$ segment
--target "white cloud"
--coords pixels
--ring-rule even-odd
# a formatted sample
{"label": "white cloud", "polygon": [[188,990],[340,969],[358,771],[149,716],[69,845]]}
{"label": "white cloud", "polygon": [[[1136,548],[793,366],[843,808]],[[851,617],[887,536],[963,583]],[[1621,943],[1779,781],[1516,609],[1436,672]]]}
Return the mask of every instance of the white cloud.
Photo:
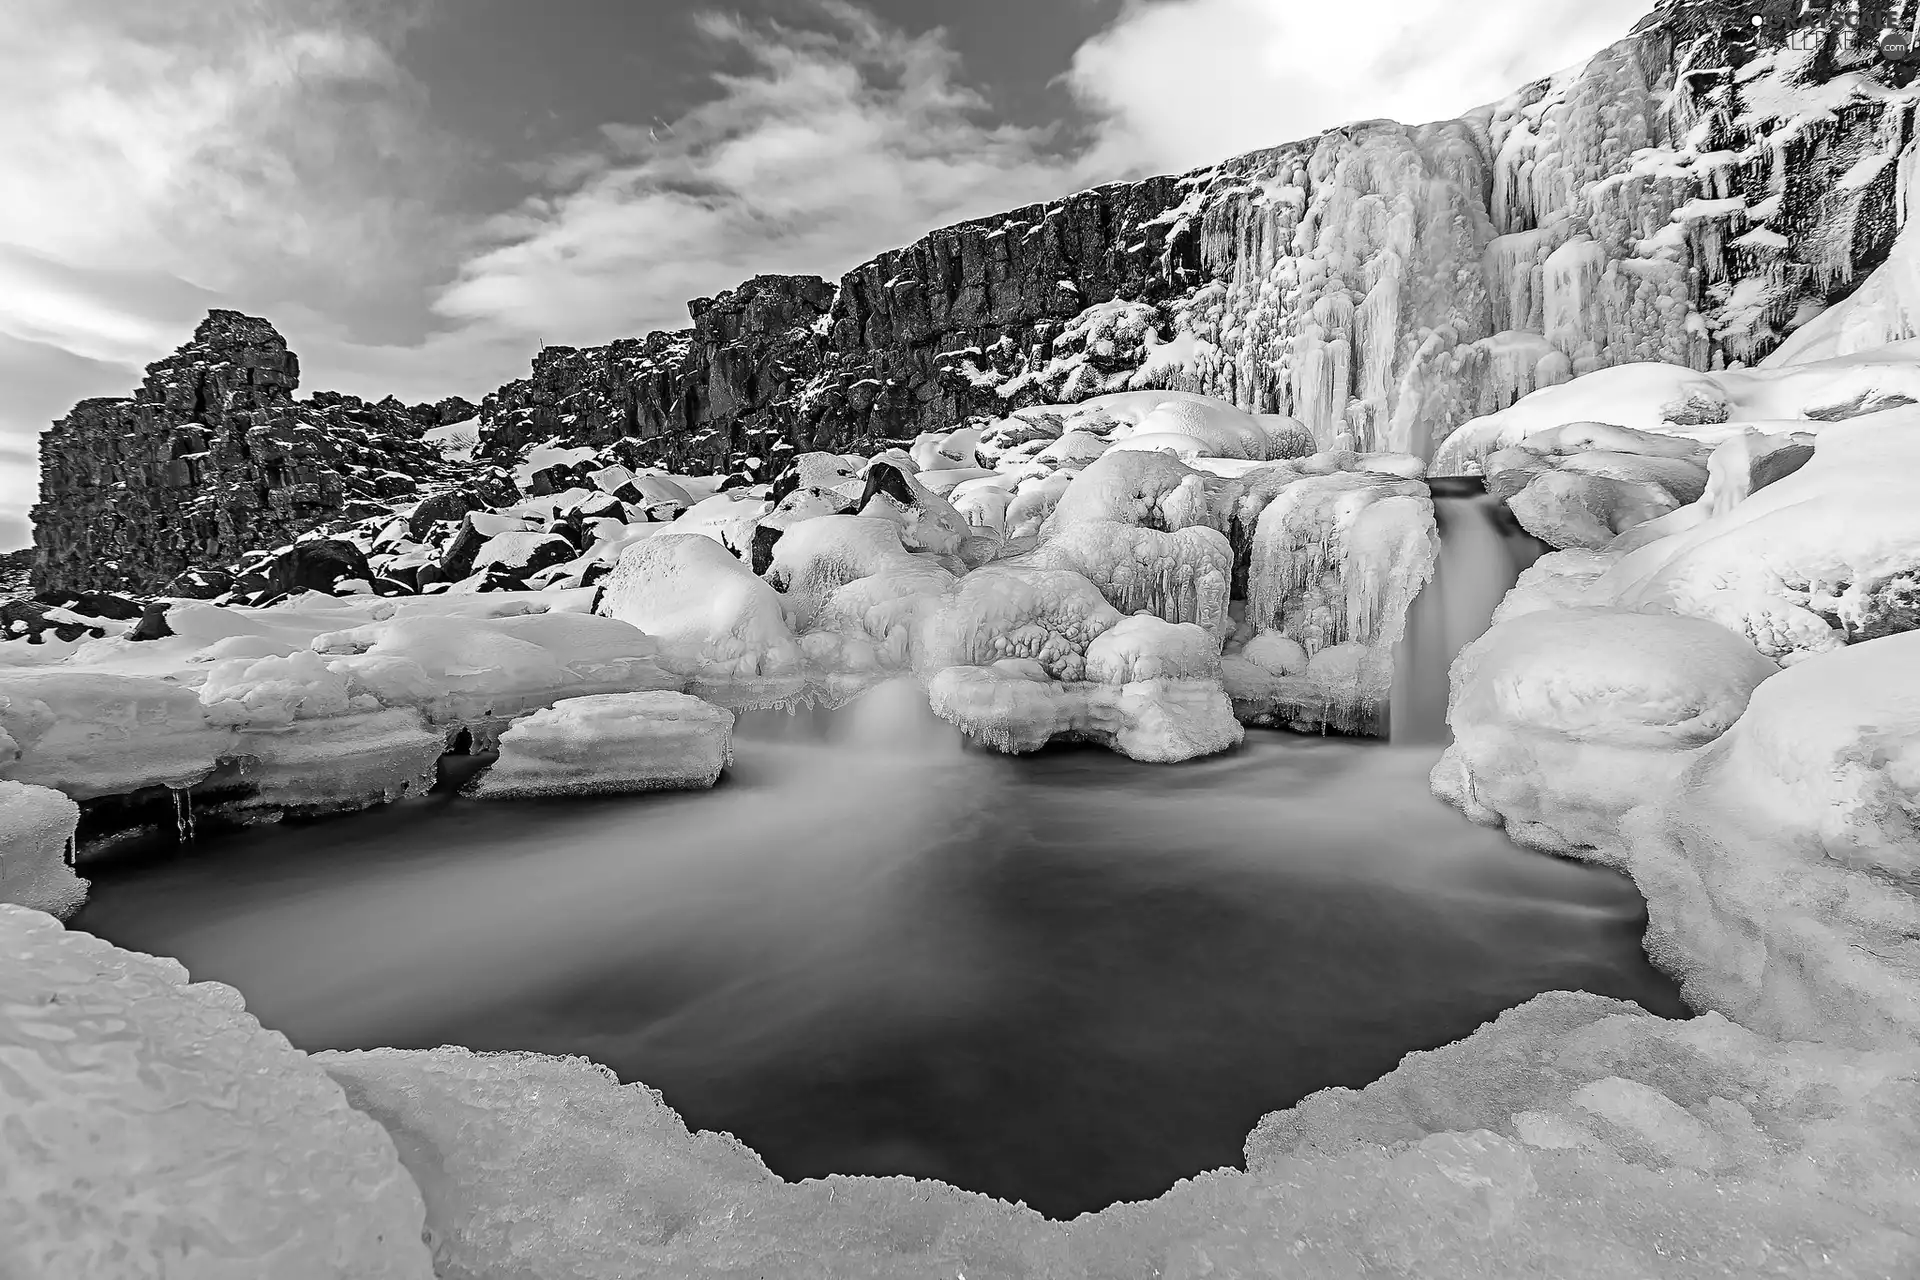
{"label": "white cloud", "polygon": [[0,545],[10,544],[34,489],[29,442],[77,396],[126,394],[146,365],[180,344],[209,305],[267,311],[294,297],[337,308],[417,305],[426,279],[449,268],[453,240],[437,235],[432,198],[446,166],[443,143],[419,126],[418,93],[388,53],[395,35],[416,15],[416,0],[7,0],[0,12],[0,167],[13,181],[0,208],[0,336],[8,378],[0,412]]}
{"label": "white cloud", "polygon": [[1347,0],[1329,4],[1296,0],[1131,0],[1111,26],[1078,49],[1066,81],[1082,103],[1103,121],[1088,163],[1116,177],[1187,170],[1255,149],[1306,137],[1341,123],[1383,117],[1416,123],[1453,117],[1506,95],[1526,81],[1579,63],[1625,34],[1652,6],[1652,0]]}
{"label": "white cloud", "polygon": [[1079,181],[1080,169],[1047,154],[1045,133],[992,122],[986,101],[957,79],[957,58],[937,33],[915,38],[884,26],[853,5],[828,0],[813,7],[818,24],[810,29],[750,24],[713,13],[698,18],[704,36],[746,64],[746,70],[718,77],[718,97],[663,128],[608,125],[598,151],[555,162],[555,189],[492,223],[493,246],[471,260],[437,306],[449,318],[579,343],[687,323],[685,303],[765,273],[837,274],[880,251],[912,240],[934,226],[1056,196]]}

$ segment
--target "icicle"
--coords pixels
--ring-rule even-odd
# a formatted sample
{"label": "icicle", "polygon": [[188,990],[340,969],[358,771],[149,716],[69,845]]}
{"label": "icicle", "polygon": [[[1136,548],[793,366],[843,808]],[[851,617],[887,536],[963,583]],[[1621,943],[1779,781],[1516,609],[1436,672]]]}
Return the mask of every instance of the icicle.
{"label": "icicle", "polygon": [[195,838],[194,818],[189,787],[172,788],[172,797],[176,823],[176,836],[179,843],[184,844],[192,843]]}

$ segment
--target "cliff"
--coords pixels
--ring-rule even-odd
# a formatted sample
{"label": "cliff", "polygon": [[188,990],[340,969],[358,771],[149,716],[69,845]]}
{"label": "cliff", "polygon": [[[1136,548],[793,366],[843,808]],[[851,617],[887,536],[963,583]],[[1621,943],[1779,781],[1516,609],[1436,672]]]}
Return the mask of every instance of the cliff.
{"label": "cliff", "polygon": [[152,593],[189,568],[227,564],[251,548],[281,544],[327,521],[385,510],[377,502],[417,493],[422,480],[447,470],[439,450],[421,438],[426,428],[472,416],[473,406],[457,400],[408,408],[392,398],[370,405],[357,397],[324,391],[298,401],[299,361],[270,322],[216,309],[198,326],[190,343],[148,367],[144,382],[131,398],[83,400],[41,438],[41,499],[32,512],[37,553],[31,584],[38,593],[99,589]]}
{"label": "cliff", "polygon": [[632,439],[642,459],[680,468],[727,468],[783,439],[797,448],[857,448],[1039,403],[1149,386],[1201,392],[1302,420],[1323,444],[1429,453],[1454,424],[1596,367],[1649,359],[1709,369],[1757,361],[1884,259],[1896,229],[1896,158],[1913,134],[1912,64],[1885,31],[1913,21],[1913,0],[1866,0],[1789,20],[1779,4],[1668,0],[1630,35],[1573,72],[1531,83],[1503,101],[1436,125],[1364,122],[1179,177],[1112,185],[934,233],[828,281],[762,276],[719,298],[692,303],[693,328],[590,349],[548,348],[527,377],[500,388],[482,403],[482,454],[505,458],[538,441],[601,447]]}

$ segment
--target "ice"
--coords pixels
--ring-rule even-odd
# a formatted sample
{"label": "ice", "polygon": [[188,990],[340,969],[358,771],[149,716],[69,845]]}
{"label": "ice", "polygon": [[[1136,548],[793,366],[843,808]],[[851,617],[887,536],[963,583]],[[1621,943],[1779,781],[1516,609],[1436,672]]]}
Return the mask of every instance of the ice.
{"label": "ice", "polygon": [[1455,740],[1434,772],[1435,789],[1477,821],[1504,821],[1510,836],[1523,843],[1557,852],[1602,846],[1627,811],[1673,774],[1678,753],[1710,741],[1739,719],[1753,690],[1779,670],[1743,638],[1709,621],[1666,614],[1578,608],[1539,610],[1499,622],[1455,659],[1448,718]]}
{"label": "ice", "polygon": [[665,789],[711,788],[731,759],[732,712],[679,692],[655,692],[597,695],[567,699],[515,721],[499,738],[500,760],[470,783],[466,792],[482,799],[618,793]]}
{"label": "ice", "polygon": [[598,614],[632,624],[659,643],[660,664],[686,678],[717,686],[729,686],[750,700],[780,700],[797,692],[803,683],[803,659],[779,594],[712,538],[670,532],[641,541],[623,551],[618,566],[605,578]]}
{"label": "ice", "polygon": [[[11,903],[63,917],[72,913],[83,903],[89,882],[76,876],[72,866],[75,833],[79,817],[78,805],[62,793],[45,787],[0,780],[0,903]],[[8,750],[6,742],[0,739],[0,754]]]}
{"label": "ice", "polygon": [[0,774],[11,780],[53,787],[78,800],[122,794],[154,786],[185,787],[205,777],[234,740],[231,730],[209,723],[194,689],[157,679],[54,667],[42,670],[0,672],[0,729],[20,754],[12,761],[0,749]]}
{"label": "ice", "polygon": [[1047,534],[1084,521],[1114,522],[1170,532],[1201,524],[1219,529],[1225,523],[1215,508],[1208,477],[1170,457],[1153,452],[1122,452],[1103,455],[1087,465],[1068,485],[1045,524]]}
{"label": "ice", "polygon": [[1239,742],[1243,732],[1220,685],[1217,641],[1206,629],[1191,623],[1176,624],[1148,615],[1122,617],[1084,577],[1066,570],[992,566],[969,574],[922,624],[915,659],[934,711],[972,737],[1011,753],[1030,752],[1061,736],[1100,742],[1137,759],[1166,762],[1219,752]]}
{"label": "ice", "polygon": [[1909,632],[1844,648],[1794,666],[1757,687],[1745,715],[1723,736],[1682,762],[1667,790],[1650,792],[1647,805],[1627,815],[1619,840],[1650,903],[1649,952],[1682,976],[1684,994],[1766,1034],[1866,1046],[1909,1046],[1920,1042],[1920,901],[1913,888],[1920,869],[1920,632]]}
{"label": "ice", "polygon": [[1450,1047],[1412,1055],[1366,1090],[1328,1089],[1264,1119],[1247,1140],[1245,1169],[1202,1172],[1152,1202],[1117,1205],[1066,1224],[934,1182],[852,1176],[786,1183],[727,1135],[689,1132],[659,1095],[581,1060],[448,1049],[317,1055],[356,1105],[402,1136],[401,1156],[421,1184],[442,1275],[534,1274],[617,1280],[634,1275],[1047,1275],[1068,1279],[1278,1275],[1335,1280],[1376,1273],[1458,1278],[1547,1275],[1592,1280],[1642,1275],[1683,1280],[1765,1275],[1895,1276],[1910,1272],[1920,1250],[1910,1211],[1920,1189],[1911,1101],[1920,1089],[1920,1051],[1909,1042],[1862,1054],[1819,1044],[1771,1042],[1714,1014],[1673,1022],[1601,997],[1560,992],[1536,998]]}
{"label": "ice", "polygon": [[1195,524],[1169,533],[1114,521],[1084,519],[1050,529],[1030,558],[1036,568],[1073,570],[1095,584],[1109,602],[1124,613],[1146,611],[1169,622],[1194,623],[1221,639],[1228,625],[1227,609],[1234,555],[1226,536],[1217,529]]}
{"label": "ice", "polygon": [[1257,632],[1283,632],[1307,658],[1305,670],[1281,673],[1247,660],[1227,665],[1228,689],[1244,720],[1302,725],[1328,724],[1345,732],[1378,732],[1391,697],[1395,645],[1401,637],[1410,605],[1432,573],[1439,552],[1432,502],[1424,483],[1371,471],[1335,471],[1324,475],[1280,476],[1281,486],[1259,512],[1248,560],[1246,622]]}
{"label": "ice", "polygon": [[0,1274],[25,1280],[90,1280],[112,1276],[190,1276],[197,1280],[257,1280],[261,1277],[429,1280],[433,1275],[422,1194],[399,1161],[394,1137],[357,1110],[316,1062],[258,1024],[231,987],[189,982],[179,963],[120,950],[34,911],[0,902],[0,1126],[7,1158],[0,1162]]}
{"label": "ice", "polygon": [[[872,643],[873,664],[891,670],[904,670],[911,664],[911,648],[919,618],[953,588],[955,575],[929,556],[910,553],[901,544],[897,522],[868,516],[831,515],[802,521],[788,530],[776,545],[766,581],[786,595],[798,628],[850,633]],[[823,665],[845,667],[852,665],[843,658]],[[815,647],[809,656],[823,654]]]}

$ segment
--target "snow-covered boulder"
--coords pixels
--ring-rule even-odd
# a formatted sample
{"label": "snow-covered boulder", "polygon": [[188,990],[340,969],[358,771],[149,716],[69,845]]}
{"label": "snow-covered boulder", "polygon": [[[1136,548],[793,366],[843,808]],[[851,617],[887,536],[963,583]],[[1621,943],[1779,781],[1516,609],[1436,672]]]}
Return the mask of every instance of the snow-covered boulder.
{"label": "snow-covered boulder", "polygon": [[467,793],[484,799],[620,793],[668,789],[699,789],[713,786],[732,758],[733,713],[713,704],[678,692],[659,691],[625,694],[607,694],[565,699],[514,722],[499,738],[500,759],[467,787]]}
{"label": "snow-covered boulder", "polygon": [[6,1134],[0,1169],[0,1274],[38,1280],[92,1280],[96,1277],[181,1275],[200,1280],[257,1280],[266,1276],[424,1280],[434,1277],[424,1204],[387,1131],[353,1106],[319,1065],[247,1014],[238,991],[217,983],[191,984],[179,963],[118,949],[87,934],[67,931],[48,915],[0,902],[0,1133]]}
{"label": "snow-covered boulder", "polygon": [[83,903],[89,882],[75,875],[70,861],[80,812],[77,805],[62,793],[45,787],[0,780],[0,903],[12,903],[64,918]]}
{"label": "snow-covered boulder", "polygon": [[629,623],[658,642],[661,664],[679,675],[708,685],[729,687],[749,701],[784,699],[803,686],[802,657],[779,594],[714,539],[670,532],[628,546],[615,569],[605,578],[597,614]]}
{"label": "snow-covered boulder", "polygon": [[1753,690],[1779,670],[1741,637],[1708,621],[1665,614],[1598,609],[1537,610],[1497,624],[1460,654],[1453,665],[1448,719],[1455,739],[1432,774],[1435,790],[1478,822],[1501,825],[1520,843],[1557,852],[1606,846],[1623,815],[1675,772],[1678,754],[1713,740],[1740,717]]}
{"label": "snow-covered boulder", "polygon": [[1595,597],[1631,608],[1659,609],[1710,619],[1747,636],[1767,655],[1787,664],[1849,643],[1920,626],[1920,409],[1910,407],[1830,426],[1820,434],[1814,454],[1802,467],[1696,527],[1633,549],[1592,586]]}
{"label": "snow-covered boulder", "polygon": [[1744,715],[1722,736],[1669,770],[1670,784],[1630,817],[1624,835],[1633,875],[1649,902],[1648,952],[1679,977],[1688,1000],[1721,1010],[1747,1027],[1776,1036],[1887,1046],[1920,1044],[1920,786],[1920,631],[1857,644],[1794,666],[1755,688]]}

